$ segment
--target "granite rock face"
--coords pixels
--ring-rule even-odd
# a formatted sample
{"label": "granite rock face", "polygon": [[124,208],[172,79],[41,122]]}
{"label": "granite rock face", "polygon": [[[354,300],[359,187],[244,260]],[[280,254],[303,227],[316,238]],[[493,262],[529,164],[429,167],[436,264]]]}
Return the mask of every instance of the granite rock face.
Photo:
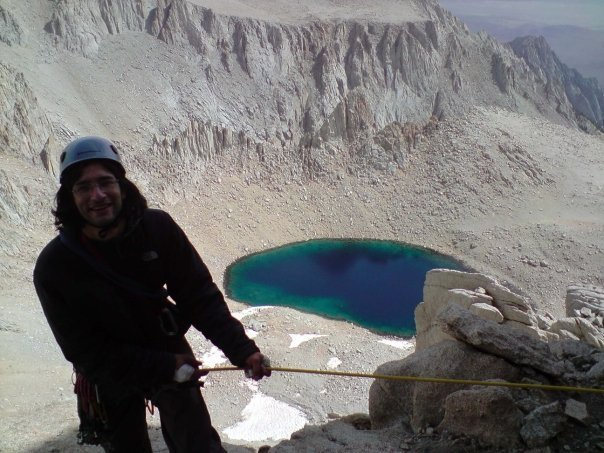
{"label": "granite rock face", "polygon": [[[43,167],[50,175],[58,176],[58,151],[49,119],[39,104],[37,98],[27,82],[23,73],[11,66],[0,62],[0,141],[3,155],[13,159],[24,160]],[[28,188],[18,180],[10,177],[8,172],[3,167],[0,171],[0,217],[21,228],[27,225],[35,211]]]}
{"label": "granite rock face", "polygon": [[547,88],[547,94],[561,98],[566,97],[576,112],[588,119],[601,129],[604,129],[604,93],[595,78],[584,78],[580,73],[561,62],[543,37],[526,36],[517,38],[509,43],[515,54],[522,58],[545,83]]}
{"label": "granite rock face", "polygon": [[474,389],[465,389],[449,394],[444,403],[444,418],[437,428],[438,431],[446,431],[453,434],[471,436],[484,444],[488,444],[496,447],[513,448],[520,444],[519,431],[523,418],[523,414],[516,404],[509,390],[495,387],[485,387]]}
{"label": "granite rock face", "polygon": [[543,446],[561,432],[565,427],[567,421],[561,405],[557,400],[547,405],[541,406],[532,411],[525,417],[525,421],[520,431],[521,436],[527,447],[531,448]]}
{"label": "granite rock face", "polygon": [[10,46],[19,45],[21,44],[23,35],[23,30],[21,26],[17,21],[10,11],[1,6],[0,7],[0,41]]}
{"label": "granite rock face", "polygon": [[57,3],[51,19],[45,26],[45,30],[55,37],[57,43],[69,50],[87,56],[93,55],[98,51],[99,43],[108,35],[113,35],[128,31],[140,31],[144,29],[145,21],[144,0],[89,0],[77,1],[70,0]]}
{"label": "granite rock face", "polygon": [[30,159],[35,161],[39,159],[39,155],[51,132],[50,122],[40,106],[36,97],[27,82],[23,73],[11,66],[0,62],[0,102],[2,106],[0,113],[0,143],[3,149],[3,153],[17,157]]}
{"label": "granite rock face", "polygon": [[552,325],[549,330],[556,331],[564,330],[571,333],[591,345],[599,349],[604,350],[604,288],[593,285],[570,285],[567,289],[565,303],[567,318],[559,320]]}
{"label": "granite rock face", "polygon": [[[528,336],[532,339],[546,343],[563,338],[581,340],[594,347],[604,350],[604,330],[601,325],[604,311],[604,293],[601,288],[593,286],[570,286],[566,298],[566,310],[569,317],[556,320],[549,315],[536,313],[531,302],[526,300],[503,286],[493,278],[483,275],[450,270],[436,269],[427,273],[424,288],[423,302],[418,305],[415,312],[417,337],[417,351],[446,339],[452,339],[451,331],[439,321],[439,314],[452,306],[460,307],[481,318],[501,324],[506,329],[513,328],[521,336]],[[507,338],[510,334],[507,330],[502,338]],[[472,321],[467,325],[476,325]]]}
{"label": "granite rock face", "polygon": [[415,312],[417,337],[417,349],[420,350],[444,339],[451,338],[448,333],[442,329],[437,316],[450,304],[462,307],[486,319],[513,326],[524,333],[535,337],[546,336],[540,332],[536,315],[530,302],[506,288],[494,279],[482,274],[439,269],[427,272],[424,287],[423,302],[418,305]]}
{"label": "granite rock face", "polygon": [[[242,131],[235,131],[215,125],[208,121],[204,122],[195,120],[191,120],[184,131],[176,137],[172,138],[154,136],[151,151],[158,155],[176,161],[180,160],[185,161],[204,162],[229,152],[239,154],[243,156],[254,153],[262,160],[263,145],[256,142]],[[203,154],[201,150],[207,150]]]}
{"label": "granite rock face", "polygon": [[552,355],[547,343],[534,338],[512,327],[481,319],[468,311],[455,305],[450,305],[439,314],[439,321],[442,325],[443,330],[458,340],[471,345],[483,351],[506,359],[518,365],[529,366],[543,373],[553,376],[560,377],[573,371],[565,363],[561,363]]}
{"label": "granite rock face", "polygon": [[[46,25],[46,30],[59,46],[88,57],[95,56],[104,39],[124,32],[148,34],[169,45],[194,52],[200,60],[200,83],[206,85],[208,102],[191,122],[220,128],[261,148],[268,161],[296,156],[309,174],[321,173],[328,155],[341,155],[342,144],[353,145],[360,155],[369,156],[375,167],[384,170],[400,167],[405,160],[407,144],[415,142],[417,135],[407,131],[403,146],[378,135],[392,125],[423,125],[432,117],[439,119],[465,112],[470,106],[489,105],[527,113],[538,113],[555,121],[574,126],[579,124],[574,105],[583,117],[598,118],[596,113],[590,114],[577,100],[573,105],[563,90],[548,91],[548,81],[538,67],[527,63],[510,49],[485,34],[473,34],[457,19],[432,0],[405,0],[404,7],[410,10],[409,21],[393,23],[367,23],[356,20],[280,22],[217,14],[214,10],[183,0],[66,0],[53,5],[53,16]],[[199,136],[200,130],[185,124],[179,133],[157,139],[163,145],[150,148],[178,155],[185,142],[196,145],[191,155],[209,158],[217,154],[216,142]],[[590,101],[591,111],[596,112],[595,104]],[[221,112],[216,112],[216,104],[221,105]]]}
{"label": "granite rock face", "polygon": [[604,317],[604,288],[592,285],[572,285],[567,288],[567,292],[565,302],[567,316],[579,316],[593,318]]}
{"label": "granite rock face", "polygon": [[[548,315],[536,313],[531,303],[486,275],[440,269],[427,272],[424,288],[424,302],[416,309],[417,345],[415,353],[401,360],[384,364],[376,370],[376,374],[403,375],[484,381],[489,380],[564,386],[601,387],[604,382],[604,355],[589,335],[597,336],[596,328],[586,318],[574,317],[557,320]],[[402,425],[416,433],[432,430],[471,437],[481,445],[491,448],[537,448],[555,444],[561,434],[581,423],[583,430],[598,429],[591,426],[590,414],[601,412],[599,408],[604,402],[604,396],[575,394],[563,406],[559,402],[562,393],[533,389],[478,386],[470,388],[457,384],[376,380],[370,388],[369,407],[372,426],[378,429]],[[590,315],[582,304],[589,302],[593,308],[598,291],[572,287],[570,299],[578,314]],[[567,332],[577,339],[571,339],[556,333]]]}
{"label": "granite rock face", "polygon": [[[405,382],[376,380],[371,388],[369,398],[369,410],[373,428],[380,429],[401,421],[416,431],[430,426],[434,427],[441,423],[445,413],[444,402],[449,395],[463,389],[462,385],[415,382]],[[380,366],[376,371],[377,374],[446,377],[458,379],[472,379],[479,375],[481,380],[498,379],[516,380],[520,375],[519,370],[505,360],[479,351],[460,342],[454,341],[443,341],[443,342],[420,351],[400,361],[389,362]]]}

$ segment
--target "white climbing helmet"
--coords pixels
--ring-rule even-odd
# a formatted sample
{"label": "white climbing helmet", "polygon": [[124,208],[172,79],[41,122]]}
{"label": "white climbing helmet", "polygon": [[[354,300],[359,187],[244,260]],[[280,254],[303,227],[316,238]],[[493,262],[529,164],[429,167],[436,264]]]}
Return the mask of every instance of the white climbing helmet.
{"label": "white climbing helmet", "polygon": [[67,145],[60,156],[60,181],[62,182],[65,170],[74,164],[87,160],[98,159],[104,159],[113,161],[118,163],[123,170],[120,157],[116,147],[112,142],[104,138],[95,136],[89,136],[76,139]]}

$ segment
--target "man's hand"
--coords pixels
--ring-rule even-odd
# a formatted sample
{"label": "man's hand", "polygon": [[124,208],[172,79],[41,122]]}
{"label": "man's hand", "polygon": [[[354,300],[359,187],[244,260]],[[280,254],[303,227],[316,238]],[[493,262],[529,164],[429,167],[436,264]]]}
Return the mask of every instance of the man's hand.
{"label": "man's hand", "polygon": [[271,376],[271,371],[266,367],[270,367],[270,363],[268,358],[264,357],[260,352],[256,352],[248,357],[245,362],[245,366],[246,376],[251,377],[257,381],[261,379],[265,376]]}
{"label": "man's hand", "polygon": [[182,354],[175,354],[175,377],[178,370],[184,365],[190,365],[194,370],[188,381],[197,381],[201,376],[209,374],[199,369],[202,364],[202,362],[196,359],[193,354],[187,353]]}

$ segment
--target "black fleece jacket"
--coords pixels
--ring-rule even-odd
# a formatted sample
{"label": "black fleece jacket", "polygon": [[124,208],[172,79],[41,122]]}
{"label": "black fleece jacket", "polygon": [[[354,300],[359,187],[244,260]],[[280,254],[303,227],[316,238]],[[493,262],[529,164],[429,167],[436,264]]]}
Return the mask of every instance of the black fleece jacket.
{"label": "black fleece jacket", "polygon": [[[137,295],[101,275],[84,259],[68,248],[57,235],[41,252],[34,270],[34,284],[48,322],[65,357],[93,383],[148,389],[171,382],[175,369],[175,359],[166,337],[161,330],[158,314],[167,301],[149,300]],[[259,351],[254,342],[247,337],[240,322],[231,315],[221,293],[203,262],[185,234],[168,214],[159,210],[147,209],[142,218],[129,232],[116,239],[105,241],[86,240],[80,232],[63,231],[75,240],[81,241],[85,249],[119,274],[127,276],[153,291],[157,291],[165,285],[170,296],[184,316],[207,338],[224,352],[233,364],[241,367],[249,355]]]}

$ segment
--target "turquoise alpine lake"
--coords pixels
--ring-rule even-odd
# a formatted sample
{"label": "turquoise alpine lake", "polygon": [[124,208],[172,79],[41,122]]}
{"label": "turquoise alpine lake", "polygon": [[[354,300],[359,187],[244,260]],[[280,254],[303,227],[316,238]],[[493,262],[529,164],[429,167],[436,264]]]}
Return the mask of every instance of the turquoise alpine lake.
{"label": "turquoise alpine lake", "polygon": [[375,240],[356,240],[322,239],[295,243],[243,257],[227,267],[225,278],[226,293],[231,298],[254,306],[269,305],[286,306],[327,317],[349,321],[380,333],[401,336],[411,336],[415,334],[414,309],[422,299],[422,291],[426,272],[435,268],[466,269],[461,263],[451,258],[426,249],[398,242]]}

